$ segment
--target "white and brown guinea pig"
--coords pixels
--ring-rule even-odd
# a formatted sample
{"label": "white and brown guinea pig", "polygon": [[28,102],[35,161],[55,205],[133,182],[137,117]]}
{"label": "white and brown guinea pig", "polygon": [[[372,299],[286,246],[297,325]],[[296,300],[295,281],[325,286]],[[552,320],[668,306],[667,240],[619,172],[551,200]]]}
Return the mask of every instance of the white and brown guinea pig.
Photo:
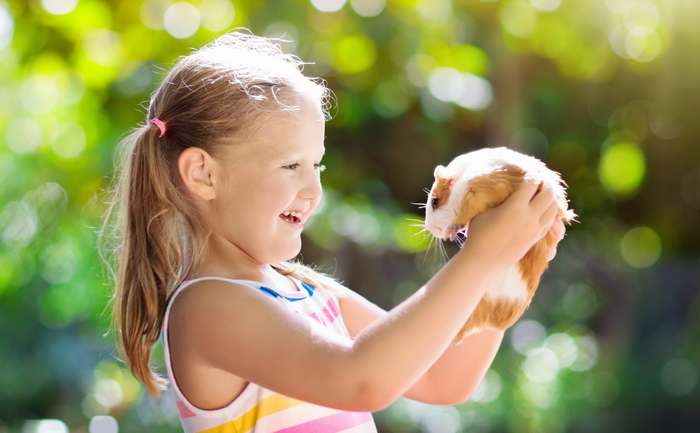
{"label": "white and brown guinea pig", "polygon": [[[559,216],[568,225],[577,220],[574,211],[568,208],[565,190],[566,183],[557,172],[550,169],[538,159],[502,146],[493,148],[484,148],[459,155],[446,166],[438,165],[434,171],[435,180],[430,190],[426,204],[425,229],[434,236],[443,240],[456,240],[458,232],[466,232],[471,219],[482,212],[500,204],[516,189],[523,180],[533,178],[552,188],[560,207]],[[489,282],[484,296],[453,342],[457,344],[468,334],[485,328],[506,329],[515,323],[529,305],[548,263],[547,254],[556,242],[556,234],[551,230],[528,251],[518,263],[501,275]]]}

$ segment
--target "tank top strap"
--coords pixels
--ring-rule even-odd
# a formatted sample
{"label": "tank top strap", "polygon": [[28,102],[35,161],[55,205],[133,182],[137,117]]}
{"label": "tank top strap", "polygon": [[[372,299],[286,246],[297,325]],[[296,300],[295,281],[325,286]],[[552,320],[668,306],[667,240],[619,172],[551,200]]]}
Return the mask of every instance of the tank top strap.
{"label": "tank top strap", "polygon": [[166,304],[166,308],[162,328],[162,332],[164,335],[167,325],[167,321],[172,303],[177,295],[183,290],[194,283],[205,280],[216,280],[240,284],[258,290],[271,297],[293,302],[306,300],[313,296],[314,292],[314,288],[303,281],[300,281],[302,287],[306,290],[307,294],[303,295],[302,294],[282,293],[267,286],[263,282],[244,279],[234,279],[217,276],[203,276],[183,281],[168,297]]}
{"label": "tank top strap", "polygon": [[301,285],[306,291],[306,295],[287,293],[282,293],[281,291],[272,289],[263,283],[259,281],[244,279],[234,279],[217,276],[203,276],[183,281],[168,298],[166,309],[166,315],[175,297],[184,289],[194,283],[205,280],[216,280],[240,284],[260,291],[274,298],[280,298],[285,300],[294,302],[304,300],[314,295],[314,288],[303,281],[300,281]]}
{"label": "tank top strap", "polygon": [[252,288],[257,289],[258,287],[250,282],[246,280],[233,280],[222,277],[214,276],[204,276],[183,281],[180,285],[176,287],[172,293],[167,297],[166,306],[166,314],[169,309],[175,298],[179,293],[192,284],[200,281],[213,279],[216,280],[222,280],[234,282],[242,284]]}
{"label": "tank top strap", "polygon": [[259,281],[243,279],[233,279],[222,277],[213,277],[201,277],[196,280],[208,278],[215,279],[224,281],[243,284],[257,289],[274,298],[280,298],[284,300],[294,302],[304,300],[314,295],[314,288],[303,281],[299,280],[301,287],[303,287],[307,294],[295,293],[291,293],[290,291],[276,290]]}

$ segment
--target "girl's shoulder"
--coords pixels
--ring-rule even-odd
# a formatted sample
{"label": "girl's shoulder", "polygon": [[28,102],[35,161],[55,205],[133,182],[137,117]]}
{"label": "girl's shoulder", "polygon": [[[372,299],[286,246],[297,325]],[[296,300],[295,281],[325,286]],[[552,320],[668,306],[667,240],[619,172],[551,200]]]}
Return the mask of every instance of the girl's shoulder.
{"label": "girl's shoulder", "polygon": [[[221,314],[211,309],[212,304],[224,305],[231,303],[231,298],[235,296],[235,290],[230,290],[231,283],[214,279],[188,281],[177,287],[170,299],[164,322],[163,331],[167,339],[166,352],[168,366],[171,368],[171,379],[184,398],[198,409],[212,411],[222,407],[240,394],[247,384],[246,380],[230,371],[218,368],[212,368],[211,360],[215,353],[209,350],[214,345],[226,344],[225,342],[212,340],[208,329],[223,326]],[[239,289],[250,290],[241,284]],[[245,297],[241,297],[240,302],[244,302]],[[209,314],[203,314],[205,310],[209,310]]]}

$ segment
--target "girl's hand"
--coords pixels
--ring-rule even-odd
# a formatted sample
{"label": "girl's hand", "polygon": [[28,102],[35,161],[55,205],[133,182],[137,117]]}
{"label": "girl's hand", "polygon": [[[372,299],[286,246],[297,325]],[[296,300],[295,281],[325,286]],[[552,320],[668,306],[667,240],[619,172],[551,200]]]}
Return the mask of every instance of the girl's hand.
{"label": "girl's hand", "polygon": [[481,255],[487,257],[494,262],[506,265],[512,265],[521,259],[534,244],[538,241],[550,230],[558,212],[558,206],[553,191],[539,182],[531,179],[525,179],[503,203],[479,214],[470,221],[468,228],[467,245],[478,250]]}
{"label": "girl's hand", "polygon": [[557,236],[557,240],[550,252],[548,256],[547,260],[550,261],[554,258],[556,254],[556,250],[558,243],[562,240],[565,235],[565,231],[566,229],[562,219],[559,218],[555,220],[551,227],[555,232]]}

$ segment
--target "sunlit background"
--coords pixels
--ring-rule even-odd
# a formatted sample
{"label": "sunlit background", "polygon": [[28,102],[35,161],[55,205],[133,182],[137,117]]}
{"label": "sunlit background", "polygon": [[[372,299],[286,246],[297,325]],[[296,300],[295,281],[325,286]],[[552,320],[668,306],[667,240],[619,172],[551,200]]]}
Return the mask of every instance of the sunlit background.
{"label": "sunlit background", "polygon": [[[96,230],[105,207],[98,194],[111,178],[114,148],[127,131],[144,119],[148,97],[177,57],[240,25],[258,34],[288,38],[283,48],[309,62],[304,73],[325,78],[338,99],[327,127],[323,204],[304,231],[303,261],[321,266],[382,307],[390,309],[419,288],[447,259],[417,231],[425,189],[432,183],[433,168],[460,153],[486,146],[506,145],[542,159],[568,182],[570,204],[581,220],[568,231],[526,315],[508,331],[494,363],[470,401],[454,406],[433,406],[403,398],[374,416],[380,432],[692,432],[700,425],[698,371],[700,363],[700,123],[697,116],[700,105],[700,2],[693,0],[510,0],[200,1],[0,0],[0,432],[34,433],[180,432],[172,391],[153,401],[116,356],[111,334],[107,337],[110,289],[96,252]],[[154,365],[164,375],[162,347],[156,346]],[[449,257],[455,246],[445,245]]]}

